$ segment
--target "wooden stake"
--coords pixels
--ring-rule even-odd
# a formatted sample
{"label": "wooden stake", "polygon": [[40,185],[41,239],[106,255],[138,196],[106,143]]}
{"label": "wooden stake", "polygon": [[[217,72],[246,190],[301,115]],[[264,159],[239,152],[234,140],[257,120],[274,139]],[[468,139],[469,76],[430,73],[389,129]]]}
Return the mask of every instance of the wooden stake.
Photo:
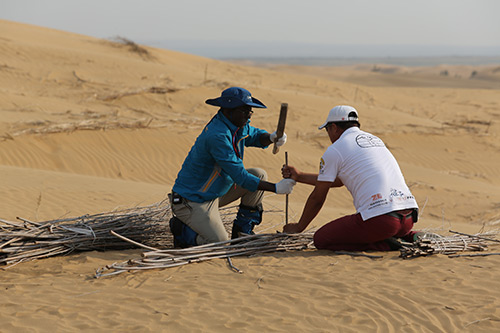
{"label": "wooden stake", "polygon": [[[286,194],[285,201],[285,224],[288,224],[288,212],[289,200],[289,196],[290,195]],[[285,151],[285,166],[288,166],[288,153],[289,152]]]}

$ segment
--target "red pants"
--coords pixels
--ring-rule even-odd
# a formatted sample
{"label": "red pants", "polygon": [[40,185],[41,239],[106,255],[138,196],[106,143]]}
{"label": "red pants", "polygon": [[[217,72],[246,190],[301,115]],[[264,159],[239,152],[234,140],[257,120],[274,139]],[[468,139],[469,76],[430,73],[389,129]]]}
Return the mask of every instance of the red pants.
{"label": "red pants", "polygon": [[391,246],[383,240],[392,237],[396,237],[401,238],[407,236],[411,241],[413,222],[411,215],[401,219],[392,216],[384,215],[379,216],[363,221],[360,214],[355,214],[342,217],[328,223],[319,229],[314,235],[314,243],[317,249],[326,249],[334,251],[342,250],[359,251],[369,250],[384,251],[389,251]]}

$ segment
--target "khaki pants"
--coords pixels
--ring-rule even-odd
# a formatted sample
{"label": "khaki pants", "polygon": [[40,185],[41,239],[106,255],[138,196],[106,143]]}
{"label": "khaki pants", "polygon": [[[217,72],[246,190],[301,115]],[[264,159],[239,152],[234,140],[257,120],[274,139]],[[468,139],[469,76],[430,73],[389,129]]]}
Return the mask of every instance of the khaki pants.
{"label": "khaki pants", "polygon": [[[262,203],[263,191],[258,191],[252,192],[243,188],[238,185],[233,185],[229,191],[221,197],[210,201],[199,203],[184,199],[178,204],[171,204],[173,214],[197,233],[198,233],[197,240],[198,245],[228,240],[229,238],[220,216],[219,208],[227,205],[241,198],[241,204],[250,207],[255,207]],[[267,174],[263,169],[257,168],[249,168],[247,171],[263,180],[267,180]],[[171,194],[169,196],[171,202]]]}

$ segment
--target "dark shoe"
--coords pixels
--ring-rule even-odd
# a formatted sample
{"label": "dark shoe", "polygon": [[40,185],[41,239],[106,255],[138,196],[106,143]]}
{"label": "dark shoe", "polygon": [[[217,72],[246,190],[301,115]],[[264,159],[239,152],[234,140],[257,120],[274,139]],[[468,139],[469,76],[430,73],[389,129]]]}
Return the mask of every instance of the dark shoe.
{"label": "dark shoe", "polygon": [[390,238],[384,240],[389,246],[391,251],[395,251],[401,249],[403,245],[402,244],[398,239],[394,237],[390,237]]}
{"label": "dark shoe", "polygon": [[232,239],[238,238],[242,236],[243,235],[252,235],[256,234],[253,232],[253,230],[248,231],[248,233],[243,231],[242,228],[235,223],[233,223],[231,238]]}

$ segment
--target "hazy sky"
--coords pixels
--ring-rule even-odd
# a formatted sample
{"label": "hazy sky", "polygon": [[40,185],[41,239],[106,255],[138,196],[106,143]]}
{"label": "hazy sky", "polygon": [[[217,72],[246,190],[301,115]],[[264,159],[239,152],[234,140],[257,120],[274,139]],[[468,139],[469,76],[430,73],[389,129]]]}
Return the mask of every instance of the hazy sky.
{"label": "hazy sky", "polygon": [[[160,45],[172,45],[178,47],[196,46],[201,49],[216,45],[227,47],[225,52],[231,52],[227,42],[236,42],[235,49],[253,47],[263,54],[282,44],[299,45],[310,44],[327,48],[343,45],[367,45],[373,48],[388,46],[420,45],[458,52],[464,48],[484,52],[497,52],[500,48],[500,0],[494,0],[323,0],[252,0],[248,1],[228,0],[85,0],[0,0],[0,18],[74,32],[101,38],[122,36],[138,42]],[[362,48],[352,48],[353,56],[362,56]]]}

